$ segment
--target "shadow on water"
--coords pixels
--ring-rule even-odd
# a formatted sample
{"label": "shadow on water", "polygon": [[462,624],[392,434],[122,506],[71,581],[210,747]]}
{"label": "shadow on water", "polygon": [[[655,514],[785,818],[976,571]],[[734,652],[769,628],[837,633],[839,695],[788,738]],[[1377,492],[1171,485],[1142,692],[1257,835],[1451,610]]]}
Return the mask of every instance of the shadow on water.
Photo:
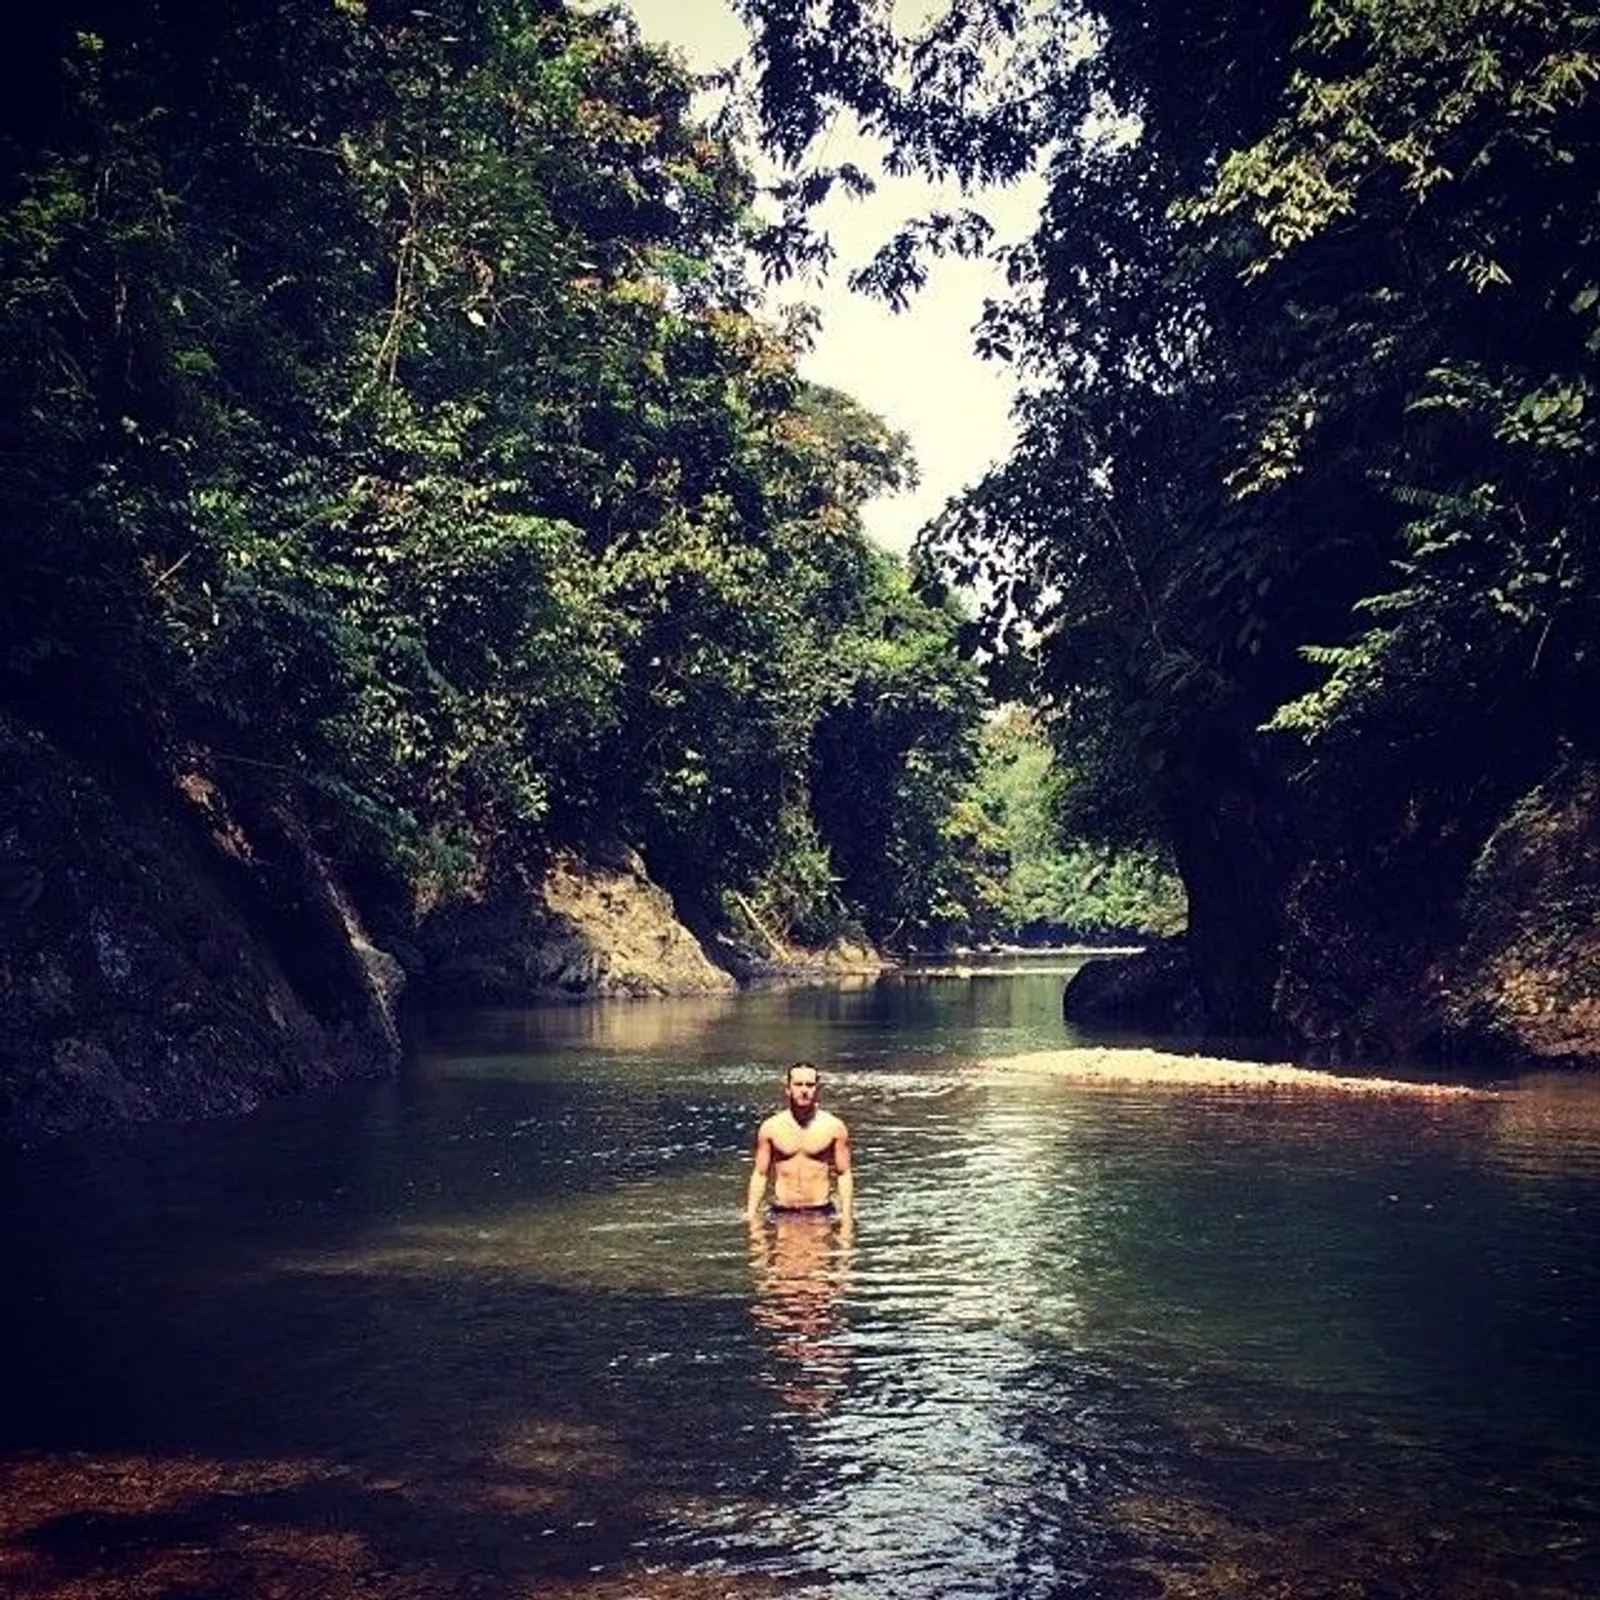
{"label": "shadow on water", "polygon": [[[114,1319],[87,1321],[81,1344],[55,1330],[48,1348],[11,1349],[12,1378],[22,1384],[4,1418],[9,1594],[72,1593],[71,1583],[164,1583],[174,1561],[204,1575],[205,1593],[252,1593],[272,1575],[425,1577],[431,1594],[474,1579],[576,1579],[642,1555],[698,1502],[751,1493],[747,1482],[709,1476],[695,1417],[729,1402],[728,1378],[694,1362],[692,1352],[740,1307],[685,1299],[664,1319],[660,1305],[623,1295],[580,1294],[532,1285],[354,1275],[338,1278],[263,1273],[197,1300],[174,1299],[160,1282],[118,1300]],[[752,1449],[782,1456],[782,1438],[751,1439]]]}
{"label": "shadow on water", "polygon": [[[592,1105],[550,1083],[481,1077],[422,1081],[278,1108],[234,1125],[140,1129],[22,1159],[0,1172],[1,1260],[6,1286],[5,1400],[0,1419],[0,1591],[9,1596],[544,1593],[624,1593],[675,1530],[671,1568],[693,1565],[682,1530],[762,1491],[762,1467],[783,1461],[787,1441],[760,1428],[761,1409],[737,1394],[757,1377],[705,1362],[703,1351],[746,1336],[747,1310],[726,1283],[586,1281],[582,1234],[616,1209],[609,1197],[661,1164],[660,1145],[627,1147],[630,1119],[649,1117],[649,1104]],[[707,1451],[704,1418],[731,1404],[754,1419],[738,1452]],[[723,1227],[735,1287],[743,1288],[743,1236]],[[678,1592],[665,1572],[649,1592]]]}

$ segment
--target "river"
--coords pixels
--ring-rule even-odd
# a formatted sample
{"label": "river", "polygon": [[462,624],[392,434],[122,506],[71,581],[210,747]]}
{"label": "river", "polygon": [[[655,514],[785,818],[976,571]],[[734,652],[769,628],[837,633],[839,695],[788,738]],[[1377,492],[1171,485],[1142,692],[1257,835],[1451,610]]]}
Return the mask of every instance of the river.
{"label": "river", "polygon": [[[1600,1594],[1600,1083],[1529,1078],[1477,1099],[1434,1100],[1069,1084],[980,1062],[1062,1044],[1060,958],[993,971],[933,973],[699,1001],[624,1003],[428,1017],[398,1081],[272,1105],[245,1119],[74,1140],[0,1163],[6,1342],[0,1441],[0,1593],[23,1600],[144,1597],[805,1597],[809,1600],[1211,1600],[1575,1600]],[[780,1102],[782,1066],[802,1056],[821,1064],[823,1102],[852,1125],[861,1215],[852,1236],[807,1220],[749,1229],[739,1215],[754,1123]]]}

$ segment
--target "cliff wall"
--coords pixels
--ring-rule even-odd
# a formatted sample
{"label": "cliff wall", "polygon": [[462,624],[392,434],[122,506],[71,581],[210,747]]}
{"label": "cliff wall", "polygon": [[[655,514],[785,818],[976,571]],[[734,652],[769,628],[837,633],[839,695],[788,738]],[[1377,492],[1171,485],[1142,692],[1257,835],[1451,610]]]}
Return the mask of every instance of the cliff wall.
{"label": "cliff wall", "polygon": [[237,1113],[277,1094],[392,1071],[400,1053],[393,1015],[402,979],[397,963],[370,945],[350,904],[307,841],[294,809],[280,797],[255,797],[248,817],[233,810],[217,784],[197,770],[165,780],[65,751],[16,719],[0,716],[0,1140],[25,1141],[119,1121]]}
{"label": "cliff wall", "polygon": [[15,717],[0,714],[0,1145],[128,1122],[244,1113],[270,1097],[392,1073],[402,1060],[397,1020],[404,993],[422,1004],[519,1004],[559,999],[729,993],[759,965],[739,950],[689,932],[636,853],[618,845],[555,853],[536,871],[480,891],[456,893],[378,949],[339,875],[318,851],[287,776],[253,768],[218,773],[200,755],[171,775],[117,760],[108,751],[72,752]]}

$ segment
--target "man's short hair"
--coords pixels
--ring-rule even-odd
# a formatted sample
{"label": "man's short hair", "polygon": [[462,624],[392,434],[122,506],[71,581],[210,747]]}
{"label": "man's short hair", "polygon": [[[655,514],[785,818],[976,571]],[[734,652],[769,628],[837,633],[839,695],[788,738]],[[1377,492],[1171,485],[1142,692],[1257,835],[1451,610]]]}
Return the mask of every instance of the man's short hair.
{"label": "man's short hair", "polygon": [[792,1063],[786,1070],[786,1082],[791,1081],[795,1071],[808,1071],[814,1073],[820,1083],[820,1070],[812,1062],[801,1060]]}

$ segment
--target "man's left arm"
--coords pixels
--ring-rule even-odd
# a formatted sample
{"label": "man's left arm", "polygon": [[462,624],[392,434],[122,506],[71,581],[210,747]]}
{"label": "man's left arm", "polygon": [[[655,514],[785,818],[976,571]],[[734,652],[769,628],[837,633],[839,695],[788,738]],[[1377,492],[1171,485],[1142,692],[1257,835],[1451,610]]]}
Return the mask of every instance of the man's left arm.
{"label": "man's left arm", "polygon": [[836,1187],[839,1210],[842,1217],[848,1219],[853,1217],[854,1201],[854,1176],[848,1127],[841,1121],[834,1141],[833,1156],[836,1174]]}

